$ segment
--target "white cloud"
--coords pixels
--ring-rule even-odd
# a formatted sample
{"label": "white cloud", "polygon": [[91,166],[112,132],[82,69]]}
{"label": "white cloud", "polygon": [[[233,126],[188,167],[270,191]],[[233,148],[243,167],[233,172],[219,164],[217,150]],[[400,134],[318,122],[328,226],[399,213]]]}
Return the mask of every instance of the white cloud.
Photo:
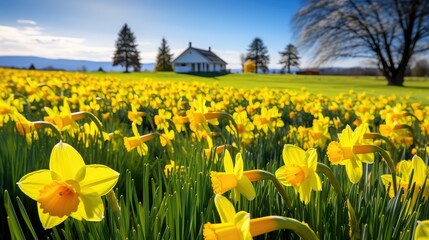
{"label": "white cloud", "polygon": [[24,19],[19,19],[16,21],[20,24],[34,25],[38,25],[37,24],[34,20]]}
{"label": "white cloud", "polygon": [[60,36],[47,34],[42,27],[38,26],[35,21],[21,19],[17,21],[25,26],[10,26],[0,25],[0,55],[40,56],[38,57],[56,58],[81,59],[99,61],[110,61],[114,50],[114,47],[92,46],[88,45],[85,38]]}

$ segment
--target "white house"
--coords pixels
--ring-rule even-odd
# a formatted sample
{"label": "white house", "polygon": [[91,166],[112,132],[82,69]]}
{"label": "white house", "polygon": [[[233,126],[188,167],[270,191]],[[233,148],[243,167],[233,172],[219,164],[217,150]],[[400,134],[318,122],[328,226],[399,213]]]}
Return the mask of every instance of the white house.
{"label": "white house", "polygon": [[202,72],[222,72],[226,71],[226,65],[227,63],[210,50],[212,49],[210,48],[207,50],[200,49],[192,47],[191,41],[188,48],[175,59],[174,58],[173,62],[174,71],[179,73]]}

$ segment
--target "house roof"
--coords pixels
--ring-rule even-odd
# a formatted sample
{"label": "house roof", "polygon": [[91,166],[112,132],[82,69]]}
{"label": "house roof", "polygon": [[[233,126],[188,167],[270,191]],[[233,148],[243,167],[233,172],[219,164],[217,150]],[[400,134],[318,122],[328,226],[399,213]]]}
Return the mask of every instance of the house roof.
{"label": "house roof", "polygon": [[173,61],[174,63],[178,59],[186,52],[191,49],[199,53],[200,54],[210,62],[213,63],[223,64],[227,64],[227,62],[226,62],[210,50],[210,47],[209,50],[205,50],[197,48],[191,46],[189,47],[175,59]]}

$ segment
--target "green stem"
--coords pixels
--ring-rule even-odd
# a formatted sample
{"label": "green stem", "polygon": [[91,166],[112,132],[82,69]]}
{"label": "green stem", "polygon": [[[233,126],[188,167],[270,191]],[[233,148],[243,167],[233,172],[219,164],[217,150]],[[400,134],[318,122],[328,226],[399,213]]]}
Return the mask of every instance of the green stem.
{"label": "green stem", "polygon": [[396,169],[394,161],[392,159],[388,153],[383,149],[377,146],[373,145],[355,145],[357,146],[353,146],[353,151],[355,154],[359,154],[374,153],[376,152],[380,154],[387,164],[391,172],[392,176],[392,178],[394,193],[396,195],[398,190],[396,180]]}
{"label": "green stem", "polygon": [[210,115],[218,115],[222,118],[226,118],[227,119],[231,122],[234,127],[236,131],[237,145],[240,150],[241,148],[241,141],[239,132],[238,127],[235,121],[231,115],[227,113],[223,112],[218,112],[214,113],[209,113],[204,115],[207,115],[208,119],[210,119]]}
{"label": "green stem", "polygon": [[378,133],[365,133],[364,135],[364,139],[381,139],[385,141],[391,148],[396,150],[396,148],[394,144],[389,140],[390,139]]}
{"label": "green stem", "polygon": [[96,125],[100,133],[100,136],[102,140],[103,143],[104,141],[104,137],[102,131],[102,126],[103,126],[101,122],[93,113],[84,111],[85,112],[76,112],[71,114],[73,120],[77,120],[81,119],[85,117],[87,117],[93,121]]}
{"label": "green stem", "polygon": [[347,203],[349,222],[350,230],[349,234],[351,239],[354,240],[361,239],[361,233],[358,220],[357,219],[354,209],[349,200],[350,199],[347,199]]}
{"label": "green stem", "polygon": [[340,184],[339,183],[333,173],[331,169],[326,165],[322,163],[318,162],[317,165],[317,172],[320,172],[324,174],[329,179],[330,183],[334,188],[336,192],[338,197],[342,200],[344,196],[343,195]]}
{"label": "green stem", "polygon": [[317,240],[318,238],[312,229],[305,223],[299,221],[295,219],[281,216],[266,216],[268,217],[263,217],[250,220],[250,232],[253,237],[273,231],[282,229],[286,229],[291,230],[301,237],[302,239],[309,240]]}
{"label": "green stem", "polygon": [[278,180],[275,175],[269,172],[264,170],[256,169],[257,170],[252,170],[244,171],[243,174],[248,177],[251,182],[253,182],[259,180],[271,180],[274,184],[277,190],[281,196],[286,205],[289,210],[293,210],[292,209],[291,203],[287,196],[286,192],[283,186]]}
{"label": "green stem", "polygon": [[410,126],[405,124],[400,124],[402,125],[396,125],[394,128],[394,130],[407,129],[409,131],[410,131],[413,141],[413,145],[414,144],[418,146],[422,146],[424,145],[417,141],[417,139],[415,137],[414,133],[414,129]]}
{"label": "green stem", "polygon": [[31,122],[33,123],[35,128],[37,129],[42,128],[48,128],[52,130],[59,139],[59,140],[63,140],[62,134],[61,133],[59,129],[53,124],[49,122],[43,121],[34,121],[36,122]]}

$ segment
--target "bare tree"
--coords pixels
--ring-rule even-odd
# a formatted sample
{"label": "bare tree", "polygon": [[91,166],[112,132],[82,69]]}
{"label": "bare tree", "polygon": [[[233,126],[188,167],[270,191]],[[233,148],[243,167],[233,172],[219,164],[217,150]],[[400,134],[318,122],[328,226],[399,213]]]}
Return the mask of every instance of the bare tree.
{"label": "bare tree", "polygon": [[293,66],[299,66],[299,61],[300,57],[298,56],[298,52],[297,48],[293,45],[292,44],[288,44],[283,52],[279,52],[281,59],[278,63],[283,64],[282,71],[286,68],[288,69],[288,73],[292,73],[290,71],[290,67]]}
{"label": "bare tree", "polygon": [[405,74],[411,58],[415,54],[429,50],[429,1],[424,0],[306,0],[304,6],[295,14],[294,25],[300,36],[300,46],[312,50],[316,57],[318,63],[340,58],[357,57],[366,57],[376,59],[379,68],[387,80],[389,85],[403,86]]}
{"label": "bare tree", "polygon": [[240,54],[240,63],[241,61],[242,72],[244,72],[244,68],[246,60],[246,56],[244,54]]}

